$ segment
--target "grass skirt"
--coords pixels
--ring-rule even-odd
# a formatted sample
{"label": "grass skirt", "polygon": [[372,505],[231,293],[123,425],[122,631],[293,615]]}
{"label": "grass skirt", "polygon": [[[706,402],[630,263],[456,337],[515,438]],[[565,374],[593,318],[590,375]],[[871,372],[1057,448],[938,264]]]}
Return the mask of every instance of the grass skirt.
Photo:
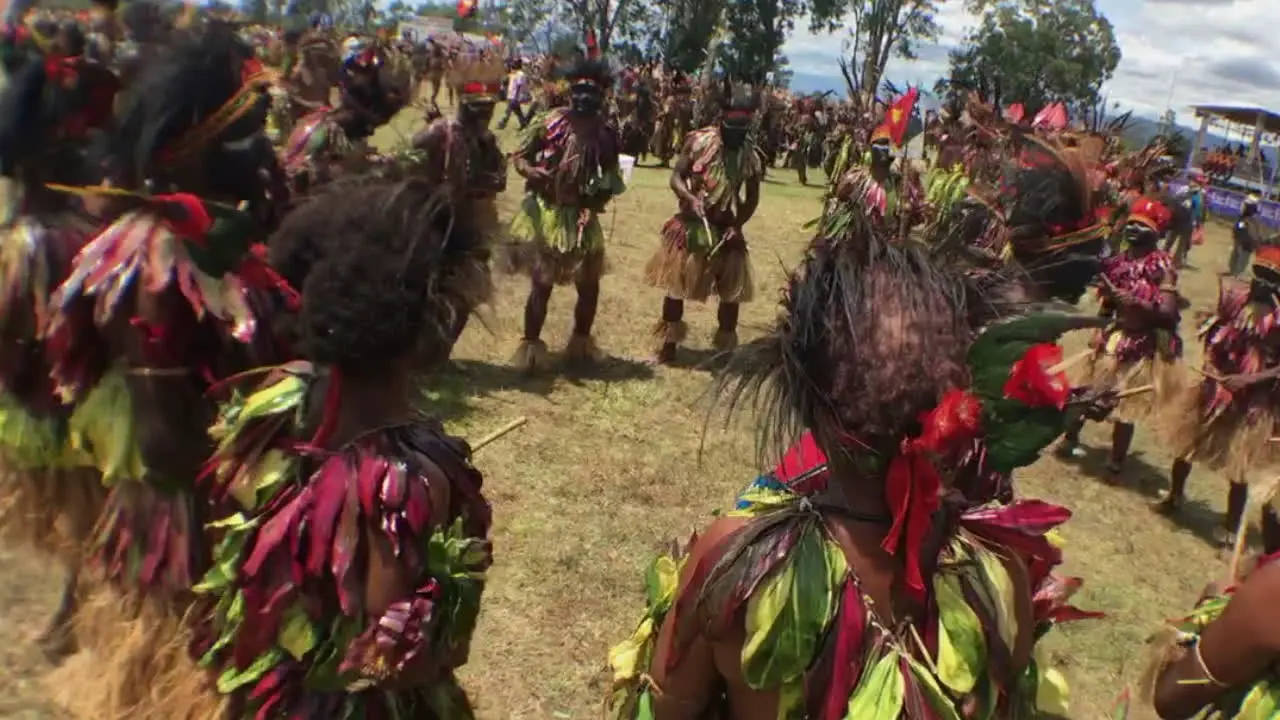
{"label": "grass skirt", "polygon": [[597,213],[589,210],[551,204],[534,193],[528,193],[518,208],[510,228],[510,242],[505,245],[498,266],[503,272],[526,274],[541,283],[563,285],[573,283],[598,281],[605,271],[604,254],[604,234]]}
{"label": "grass skirt", "polygon": [[62,468],[26,469],[0,461],[0,537],[26,545],[58,558],[67,565],[75,565],[83,555],[103,506],[106,492],[101,483],[99,474],[93,468]]}
{"label": "grass skirt", "polygon": [[1207,410],[1217,383],[1207,379],[1184,391],[1167,414],[1167,438],[1178,457],[1207,465],[1212,471],[1224,473],[1232,482],[1247,480],[1249,471],[1264,469],[1275,464],[1279,459],[1280,444],[1270,441],[1279,431],[1280,411],[1269,403],[1255,404],[1251,411],[1245,403],[1233,402],[1212,418]]}
{"label": "grass skirt", "polygon": [[7,398],[0,398],[0,536],[57,556],[65,562],[74,563],[81,555],[103,505],[105,494],[97,471],[87,466],[90,458],[71,447],[61,421],[56,418],[38,418]]}
{"label": "grass skirt", "polygon": [[707,237],[707,229],[699,219],[690,220],[677,215],[667,221],[662,232],[661,244],[646,266],[645,279],[650,286],[664,290],[668,297],[704,303],[714,291],[721,302],[734,303],[750,302],[754,294],[753,276],[746,244],[741,240],[718,245],[723,228],[711,228],[712,236]]}
{"label": "grass skirt", "polygon": [[97,580],[82,580],[80,605],[76,618],[76,631],[81,650],[50,675],[51,695],[72,717],[99,720],[215,720],[224,716],[226,701],[216,690],[213,677],[196,663],[188,650],[191,634],[183,617],[190,607],[189,601],[159,596],[143,598],[121,592],[115,585]]}
{"label": "grass skirt", "polygon": [[1151,357],[1126,362],[1100,348],[1086,363],[1083,383],[1114,387],[1120,390],[1153,385],[1155,390],[1122,398],[1110,417],[1117,422],[1139,424],[1154,418],[1161,418],[1172,407],[1182,399],[1185,388],[1185,369],[1179,357],[1170,359],[1158,353]]}

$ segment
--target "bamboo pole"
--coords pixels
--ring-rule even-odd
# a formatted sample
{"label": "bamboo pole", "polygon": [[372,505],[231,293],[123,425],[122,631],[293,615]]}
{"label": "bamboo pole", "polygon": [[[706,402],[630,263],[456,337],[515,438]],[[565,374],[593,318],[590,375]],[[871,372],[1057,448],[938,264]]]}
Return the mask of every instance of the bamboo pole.
{"label": "bamboo pole", "polygon": [[521,427],[527,423],[527,417],[522,416],[513,420],[471,445],[471,449],[473,454],[507,434]]}

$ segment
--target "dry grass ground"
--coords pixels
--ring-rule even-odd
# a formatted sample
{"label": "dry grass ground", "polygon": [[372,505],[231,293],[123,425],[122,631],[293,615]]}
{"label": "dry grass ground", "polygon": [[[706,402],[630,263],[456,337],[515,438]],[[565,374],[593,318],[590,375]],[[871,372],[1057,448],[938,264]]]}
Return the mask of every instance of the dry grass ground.
{"label": "dry grass ground", "polygon": [[[472,656],[462,675],[485,719],[591,718],[599,714],[606,649],[631,631],[641,602],[641,569],[659,543],[706,522],[757,471],[749,418],[728,431],[712,425],[703,440],[708,372],[692,364],[652,370],[644,363],[662,295],[641,282],[642,269],[674,204],[664,170],[642,168],[606,220],[612,271],[605,282],[595,337],[610,357],[593,376],[522,379],[505,367],[518,342],[526,281],[500,277],[498,298],[484,325],[473,323],[457,350],[458,369],[435,383],[429,401],[458,433],[476,438],[520,415],[530,423],[482,451],[476,459],[495,510],[495,559]],[[1086,433],[1087,457],[1075,464],[1047,458],[1018,475],[1020,492],[1062,503],[1077,511],[1067,528],[1069,570],[1088,578],[1079,604],[1109,612],[1108,619],[1064,627],[1048,641],[1054,660],[1072,680],[1074,718],[1103,718],[1116,694],[1142,664],[1144,638],[1162,619],[1189,606],[1205,582],[1221,574],[1223,562],[1205,540],[1223,508],[1224,483],[1206,474],[1195,474],[1185,519],[1168,520],[1148,512],[1147,503],[1163,482],[1171,457],[1159,438],[1140,430],[1127,481],[1113,486],[1098,479],[1108,439],[1094,426]],[[30,643],[55,599],[58,577],[46,561],[15,549],[0,548],[0,718],[51,718],[45,668]],[[747,228],[757,274],[759,300],[743,311],[743,337],[755,336],[774,314],[776,292],[807,241],[801,226],[818,213],[820,190],[795,185],[793,173],[774,172],[756,217]],[[1216,227],[1181,282],[1195,309],[1212,307],[1219,269],[1225,265],[1229,234]],[[569,330],[573,291],[558,288],[544,337],[555,351],[563,347]],[[713,308],[689,307],[689,358],[705,358],[715,323]],[[1190,363],[1199,363],[1199,349],[1189,342]],[[520,189],[513,176],[508,205]]]}

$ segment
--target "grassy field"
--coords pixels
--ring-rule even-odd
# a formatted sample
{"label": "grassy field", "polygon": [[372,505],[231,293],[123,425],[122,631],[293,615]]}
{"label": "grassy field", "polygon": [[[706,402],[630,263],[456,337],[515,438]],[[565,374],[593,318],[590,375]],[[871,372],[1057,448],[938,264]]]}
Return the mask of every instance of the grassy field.
{"label": "grassy field", "polygon": [[[630,188],[605,219],[612,270],[604,285],[596,336],[609,359],[590,377],[519,378],[506,365],[518,342],[527,281],[500,277],[498,298],[483,324],[472,323],[456,352],[458,369],[436,383],[429,400],[456,432],[476,438],[520,415],[529,418],[528,425],[486,448],[476,458],[495,510],[495,557],[471,661],[461,674],[484,719],[595,718],[604,693],[606,649],[629,634],[641,605],[641,568],[664,539],[685,535],[725,504],[757,471],[749,417],[733,428],[705,427],[708,372],[699,366],[715,328],[714,307],[689,306],[689,364],[654,370],[644,363],[662,295],[641,282],[643,265],[655,247],[660,227],[675,207],[664,170],[639,168]],[[1223,509],[1225,483],[1197,471],[1183,517],[1165,520],[1146,507],[1166,476],[1171,457],[1161,440],[1140,428],[1126,479],[1113,485],[1100,480],[1109,440],[1106,429],[1093,426],[1085,434],[1087,456],[1067,464],[1049,457],[1018,475],[1019,492],[1065,504],[1077,513],[1065,529],[1070,571],[1087,578],[1079,605],[1108,612],[1108,619],[1065,626],[1048,641],[1053,660],[1072,681],[1072,718],[1100,718],[1143,663],[1145,637],[1162,619],[1188,607],[1206,581],[1220,576],[1224,563],[1206,539]],[[45,560],[15,548],[0,549],[0,718],[60,718],[50,702],[50,672],[31,645],[55,599],[59,577]],[[775,313],[775,291],[808,240],[800,227],[819,212],[820,189],[797,186],[793,173],[777,171],[764,188],[760,211],[747,228],[761,299],[743,310],[744,339],[756,335]],[[1213,306],[1218,271],[1225,266],[1230,233],[1215,227],[1206,246],[1196,249],[1181,285],[1195,310]],[[544,337],[555,352],[563,347],[570,329],[573,291],[557,289]],[[513,205],[520,187],[514,176],[505,203]],[[1189,362],[1199,365],[1199,347],[1190,341]],[[1190,337],[1192,311],[1187,311],[1183,335]],[[408,132],[412,118],[405,118],[394,131]]]}

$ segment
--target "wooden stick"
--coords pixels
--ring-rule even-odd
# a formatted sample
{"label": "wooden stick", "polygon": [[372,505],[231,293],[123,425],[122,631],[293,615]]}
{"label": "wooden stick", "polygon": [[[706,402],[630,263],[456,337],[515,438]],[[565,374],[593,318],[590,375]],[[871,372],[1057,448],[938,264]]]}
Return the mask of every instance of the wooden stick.
{"label": "wooden stick", "polygon": [[519,428],[527,423],[527,417],[521,416],[511,421],[502,427],[477,441],[470,446],[473,454],[505,435]]}
{"label": "wooden stick", "polygon": [[1208,371],[1201,368],[1191,368],[1196,372],[1207,378],[1215,381],[1221,383],[1222,383],[1224,379]]}
{"label": "wooden stick", "polygon": [[1121,399],[1150,392],[1155,390],[1155,384],[1149,384],[1133,388],[1128,388],[1115,394],[1116,399]]}
{"label": "wooden stick", "polygon": [[1234,540],[1232,555],[1228,565],[1224,590],[1236,584],[1239,574],[1239,567],[1243,556],[1248,529],[1250,525],[1248,518],[1252,516],[1250,511],[1257,503],[1253,501],[1253,493],[1249,493],[1246,502],[1245,511],[1240,519]]}
{"label": "wooden stick", "polygon": [[1085,349],[1067,358],[1048,369],[1047,373],[1051,375],[1065,371],[1070,368],[1073,367],[1094,354],[1094,349]]}

